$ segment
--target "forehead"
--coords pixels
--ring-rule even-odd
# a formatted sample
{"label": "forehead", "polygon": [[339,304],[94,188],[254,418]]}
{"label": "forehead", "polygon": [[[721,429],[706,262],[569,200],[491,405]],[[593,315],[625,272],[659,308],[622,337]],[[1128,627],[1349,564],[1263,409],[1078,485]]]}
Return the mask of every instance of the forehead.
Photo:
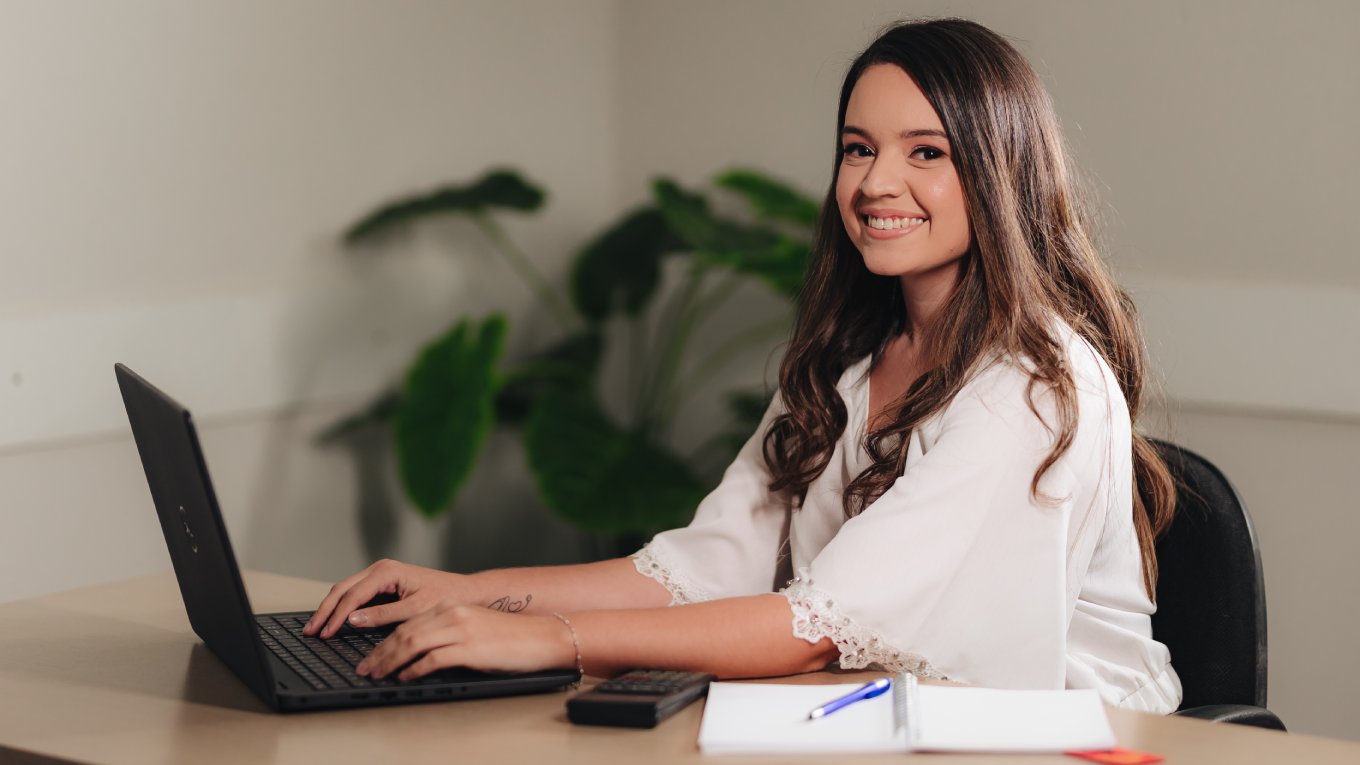
{"label": "forehead", "polygon": [[943,131],[943,126],[937,114],[919,87],[905,71],[893,64],[879,64],[867,68],[856,82],[847,105],[845,124],[868,130],[877,136],[881,133],[887,135],[909,130],[930,129]]}

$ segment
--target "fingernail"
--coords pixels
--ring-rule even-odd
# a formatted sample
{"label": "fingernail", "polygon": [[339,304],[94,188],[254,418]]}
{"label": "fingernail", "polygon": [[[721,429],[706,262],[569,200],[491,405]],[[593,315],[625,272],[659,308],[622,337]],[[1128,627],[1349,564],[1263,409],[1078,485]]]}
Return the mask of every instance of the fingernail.
{"label": "fingernail", "polygon": [[360,626],[368,624],[369,620],[366,614],[359,612],[352,613],[349,618],[349,622],[353,625]]}
{"label": "fingernail", "polygon": [[313,621],[309,619],[304,626],[304,631],[310,631],[313,626]]}
{"label": "fingernail", "polygon": [[367,674],[368,666],[366,662],[361,661],[356,667],[355,670],[357,674],[362,675]]}

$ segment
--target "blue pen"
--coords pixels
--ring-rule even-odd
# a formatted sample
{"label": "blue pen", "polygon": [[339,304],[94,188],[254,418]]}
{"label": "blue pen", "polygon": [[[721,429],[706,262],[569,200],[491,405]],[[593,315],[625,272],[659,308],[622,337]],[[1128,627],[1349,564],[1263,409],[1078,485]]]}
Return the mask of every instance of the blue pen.
{"label": "blue pen", "polygon": [[890,678],[880,678],[865,685],[841,697],[835,699],[811,711],[807,719],[818,719],[859,701],[876,697],[888,691],[892,683]]}

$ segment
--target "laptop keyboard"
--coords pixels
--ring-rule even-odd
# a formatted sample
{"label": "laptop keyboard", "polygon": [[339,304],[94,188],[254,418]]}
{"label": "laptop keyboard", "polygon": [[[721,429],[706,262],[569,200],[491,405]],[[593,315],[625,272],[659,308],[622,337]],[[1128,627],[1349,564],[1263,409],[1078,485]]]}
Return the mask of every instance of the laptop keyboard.
{"label": "laptop keyboard", "polygon": [[255,615],[261,640],[268,649],[316,690],[356,688],[386,687],[400,684],[390,679],[374,680],[357,675],[353,669],[389,634],[390,630],[355,630],[346,624],[336,636],[324,640],[303,635],[302,630],[308,614],[289,615],[285,614],[261,615]]}

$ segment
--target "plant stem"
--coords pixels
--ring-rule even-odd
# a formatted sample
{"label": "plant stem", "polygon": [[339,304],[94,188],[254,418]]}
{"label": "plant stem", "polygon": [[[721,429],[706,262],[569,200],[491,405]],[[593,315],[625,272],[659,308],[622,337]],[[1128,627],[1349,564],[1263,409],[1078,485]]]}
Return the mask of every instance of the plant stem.
{"label": "plant stem", "polygon": [[781,316],[747,328],[731,337],[722,345],[706,357],[688,377],[681,384],[676,386],[676,396],[673,403],[677,409],[686,397],[697,391],[711,376],[736,357],[740,352],[787,330],[789,319]]}
{"label": "plant stem", "polygon": [[728,300],[742,283],[742,274],[733,270],[728,272],[723,280],[707,294],[699,298],[694,310],[700,322],[712,316],[720,305]]}
{"label": "plant stem", "polygon": [[513,270],[539,299],[556,317],[564,328],[579,326],[581,322],[575,313],[537,269],[532,262],[509,238],[502,227],[492,218],[484,213],[473,213],[471,217],[483,232],[497,247],[500,253]]}
{"label": "plant stem", "polygon": [[[713,316],[719,307],[730,298],[741,284],[742,274],[731,270],[722,282],[706,294],[694,300],[692,308],[689,312],[691,320],[681,344],[688,339],[688,335],[705,320]],[[679,358],[677,358],[669,376],[660,387],[658,393],[657,410],[662,429],[667,429],[678,411],[682,396],[683,388],[675,373],[679,366]]]}
{"label": "plant stem", "polygon": [[627,367],[628,394],[634,424],[640,425],[642,421],[642,393],[644,381],[645,332],[643,315],[640,313],[629,318],[628,323],[629,345],[629,363]]}
{"label": "plant stem", "polygon": [[676,372],[695,321],[693,307],[709,267],[696,260],[690,269],[686,283],[668,304],[662,330],[665,334],[664,340],[658,343],[658,359],[647,382],[642,409],[645,416],[639,420],[645,429],[661,433],[669,420],[667,413],[661,410],[667,382]]}

